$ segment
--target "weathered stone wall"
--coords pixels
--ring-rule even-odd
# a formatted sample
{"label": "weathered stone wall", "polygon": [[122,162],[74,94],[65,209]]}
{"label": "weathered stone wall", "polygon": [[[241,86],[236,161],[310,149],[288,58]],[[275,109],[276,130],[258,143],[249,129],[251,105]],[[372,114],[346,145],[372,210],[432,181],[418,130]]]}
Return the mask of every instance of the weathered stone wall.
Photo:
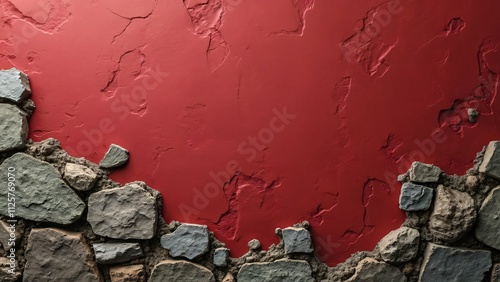
{"label": "weathered stone wall", "polygon": [[28,120],[35,106],[28,98],[30,93],[27,77],[15,69],[0,73],[11,86],[0,89],[0,224],[0,281],[241,281],[468,281],[500,281],[500,142],[491,142],[477,157],[472,167],[465,176],[448,175],[435,166],[415,162],[405,175],[398,177],[402,184],[400,208],[407,212],[407,219],[403,226],[384,237],[373,251],[357,253],[341,265],[331,268],[316,260],[307,221],[275,232],[282,240],[264,251],[257,240],[249,241],[249,252],[240,258],[231,258],[228,250],[205,226],[178,222],[164,223],[161,214],[162,199],[158,192],[139,181],[122,185],[107,178],[113,168],[125,165],[129,156],[126,149],[114,144],[99,165],[80,158],[73,158],[61,148],[57,140],[50,139],[37,143],[28,140]]}

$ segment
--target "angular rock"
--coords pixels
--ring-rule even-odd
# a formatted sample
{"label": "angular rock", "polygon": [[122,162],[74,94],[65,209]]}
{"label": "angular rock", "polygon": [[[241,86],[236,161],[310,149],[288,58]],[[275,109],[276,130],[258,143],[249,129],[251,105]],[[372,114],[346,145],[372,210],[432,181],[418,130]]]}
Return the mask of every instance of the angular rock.
{"label": "angular rock", "polygon": [[236,281],[231,273],[227,273],[222,280],[222,282],[234,282]]}
{"label": "angular rock", "polygon": [[113,144],[112,144],[105,155],[103,159],[100,163],[99,166],[103,168],[115,168],[123,165],[127,162],[129,158],[129,151],[117,145]]}
{"label": "angular rock", "polygon": [[10,259],[6,257],[0,257],[0,281],[3,282],[15,282],[20,281],[21,273],[18,268],[18,266],[16,262],[15,263],[16,259],[14,259],[14,263],[15,265],[12,271]]}
{"label": "angular rock", "polygon": [[480,250],[471,250],[448,247],[429,243],[425,251],[423,261],[420,272],[420,281],[461,281],[465,282],[478,281],[483,281],[492,264],[491,255],[490,251]]}
{"label": "angular rock", "polygon": [[365,258],[358,263],[355,273],[352,277],[347,280],[347,282],[366,282],[371,281],[404,282],[408,280],[403,273],[396,267],[386,263],[380,262],[372,258]]}
{"label": "angular rock", "polygon": [[4,250],[7,251],[10,249],[9,242],[12,244],[12,243],[17,244],[19,241],[21,237],[19,231],[16,227],[14,223],[14,225],[12,225],[6,221],[0,220],[0,242],[2,245]]}
{"label": "angular rock", "polygon": [[406,227],[402,227],[393,231],[392,231],[381,240],[378,244],[379,253],[384,261],[392,263],[401,263],[406,262],[415,258],[418,252],[420,235],[418,230],[411,228]]}
{"label": "angular rock", "polygon": [[30,117],[31,117],[36,108],[36,106],[33,100],[29,99],[25,99],[20,105],[21,110],[22,110]]}
{"label": "angular rock", "polygon": [[111,282],[145,282],[145,270],[143,265],[128,265],[126,266],[121,266],[111,267],[109,270],[110,278]]}
{"label": "angular rock", "polygon": [[483,159],[479,167],[479,172],[484,173],[489,176],[500,180],[500,141],[491,141],[488,145],[484,154]]}
{"label": "angular rock", "polygon": [[215,278],[211,271],[204,267],[190,262],[184,261],[178,261],[166,260],[157,264],[154,268],[148,282],[176,282],[180,281],[185,282],[215,282]]}
{"label": "angular rock", "polygon": [[23,281],[52,281],[56,282],[63,281],[103,281],[102,277],[93,259],[92,253],[83,236],[79,233],[75,233],[53,228],[44,228],[42,229],[32,229],[28,239],[28,243],[25,257],[26,263],[23,275]]}
{"label": "angular rock", "polygon": [[402,185],[399,201],[399,206],[401,210],[408,211],[421,211],[428,210],[432,204],[434,190],[428,187],[407,182]]}
{"label": "angular rock", "polygon": [[94,186],[97,180],[97,174],[89,168],[85,166],[71,163],[67,163],[65,167],[64,174],[64,178],[68,183],[72,187],[77,190],[82,191],[86,191],[91,190]]}
{"label": "angular rock", "polygon": [[259,251],[261,249],[261,245],[260,241],[256,239],[253,239],[248,242],[248,246],[250,251]]}
{"label": "angular rock", "polygon": [[474,206],[474,201],[471,196],[466,193],[462,192],[440,185],[437,189],[434,204],[434,208],[429,219],[429,229],[435,238],[447,242],[454,242],[463,237],[472,227],[476,219],[476,210]]}
{"label": "angular rock", "polygon": [[490,192],[486,198],[483,202],[478,214],[477,227],[476,225],[475,233],[478,240],[487,245],[500,251],[500,185]]}
{"label": "angular rock", "polygon": [[238,273],[237,278],[237,282],[276,282],[280,281],[295,282],[313,282],[311,266],[305,261],[284,259],[273,262],[255,263],[248,263],[243,265]]}
{"label": "angular rock", "polygon": [[156,233],[157,215],[156,199],[146,190],[134,183],[130,183],[120,188],[116,188],[105,190],[91,194],[88,200],[88,213],[87,220],[91,225],[95,234],[117,239],[151,239]]}
{"label": "angular rock", "polygon": [[20,109],[13,105],[0,103],[0,152],[3,152],[21,148],[26,144],[28,136],[29,130],[28,122],[26,114],[21,111]]}
{"label": "angular rock", "polygon": [[[75,192],[64,183],[59,172],[52,166],[49,163],[41,161],[23,153],[17,153],[5,160],[0,166],[0,171],[7,172],[9,168],[15,169],[12,173],[14,174],[15,191],[14,191],[16,206],[14,214],[18,217],[34,221],[45,222],[51,222],[61,224],[68,224],[76,222],[79,219],[85,208],[85,204]],[[6,216],[10,216],[7,208],[8,198],[8,189],[0,189],[0,213]],[[7,177],[0,177],[0,187],[8,187]]]}
{"label": "angular rock", "polygon": [[223,267],[227,266],[228,261],[229,257],[229,249],[225,248],[217,248],[214,252],[214,256],[213,261],[214,265],[219,267]]}
{"label": "angular rock", "polygon": [[94,252],[96,259],[96,261],[101,264],[113,264],[125,262],[141,257],[144,255],[140,244],[136,243],[97,243],[93,245]]}
{"label": "angular rock", "polygon": [[18,104],[19,103],[30,96],[31,90],[28,76],[22,72],[17,69],[13,68],[8,70],[0,70],[0,101],[5,100],[13,102]]}
{"label": "angular rock", "polygon": [[208,252],[209,248],[209,235],[207,227],[208,226],[191,224],[182,224],[172,233],[163,235],[161,238],[161,245],[169,251],[169,255],[173,257],[183,257],[192,260],[197,258]]}
{"label": "angular rock", "polygon": [[298,253],[310,253],[314,251],[313,247],[310,233],[307,229],[303,228],[288,227],[282,230],[282,235],[284,244],[285,254]]}
{"label": "angular rock", "polygon": [[491,276],[491,282],[500,282],[500,263],[498,263],[493,266]]}
{"label": "angular rock", "polygon": [[420,183],[434,183],[439,181],[439,179],[441,172],[442,172],[440,168],[430,164],[427,164],[419,162],[413,162],[411,166],[409,175],[410,181]]}

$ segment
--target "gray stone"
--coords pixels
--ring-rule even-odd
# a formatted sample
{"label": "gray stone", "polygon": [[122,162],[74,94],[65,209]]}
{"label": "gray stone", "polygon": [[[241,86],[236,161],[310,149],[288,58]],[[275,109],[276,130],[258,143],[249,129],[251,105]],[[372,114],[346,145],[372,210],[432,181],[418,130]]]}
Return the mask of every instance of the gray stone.
{"label": "gray stone", "polygon": [[97,180],[97,174],[89,168],[85,166],[71,163],[67,163],[65,167],[64,174],[64,178],[68,183],[72,187],[77,190],[82,191],[86,191],[91,190],[94,186]]}
{"label": "gray stone", "polygon": [[500,180],[500,141],[491,141],[488,145],[484,154],[483,159],[479,167],[479,172],[484,173],[489,176]]}
{"label": "gray stone", "polygon": [[253,239],[248,242],[248,246],[250,251],[259,251],[261,249],[261,245],[260,241],[256,239]]}
{"label": "gray stone", "polygon": [[424,211],[429,209],[431,205],[433,198],[433,194],[434,190],[428,187],[407,182],[402,185],[399,201],[399,206],[401,210],[408,211]]}
{"label": "gray stone", "polygon": [[424,254],[424,259],[421,268],[419,281],[437,281],[462,282],[483,281],[492,264],[490,251],[481,250],[473,250],[454,248],[429,243]]}
{"label": "gray stone", "polygon": [[13,264],[13,269],[12,271],[10,259],[6,257],[0,257],[0,281],[3,282],[15,282],[20,281],[21,273],[19,270],[18,265],[16,262],[14,262],[15,266]]}
{"label": "gray stone", "polygon": [[182,224],[172,233],[163,235],[161,238],[161,246],[168,250],[170,255],[173,257],[183,257],[192,260],[197,258],[207,253],[209,249],[209,235],[207,227],[208,226],[191,224]]}
{"label": "gray stone", "polygon": [[0,152],[3,152],[21,148],[24,147],[27,141],[29,130],[28,121],[25,113],[23,113],[20,109],[13,105],[7,104],[0,104]]}
{"label": "gray stone", "polygon": [[118,239],[151,239],[155,234],[158,215],[156,204],[156,198],[151,195],[147,190],[134,183],[130,183],[122,187],[105,190],[91,194],[88,200],[88,214],[87,219],[96,234],[102,236]]}
{"label": "gray stone", "polygon": [[487,245],[500,251],[500,185],[490,192],[482,204],[478,214],[477,227],[476,225],[475,233],[478,240]]}
{"label": "gray stone", "polygon": [[468,108],[468,110],[467,110],[469,122],[474,123],[476,123],[479,116],[479,112],[474,108]]}
{"label": "gray stone", "polygon": [[237,277],[237,282],[279,282],[283,281],[292,282],[313,282],[311,266],[305,261],[284,259],[273,262],[255,263],[248,263],[243,265],[239,271]]}
{"label": "gray stone", "polygon": [[32,116],[32,115],[36,108],[36,106],[33,100],[29,99],[25,99],[20,105],[21,110],[23,110],[29,117]]}
{"label": "gray stone", "polygon": [[157,264],[154,268],[150,277],[149,282],[180,282],[178,281],[187,282],[215,282],[215,278],[211,271],[204,267],[190,262],[184,261],[178,261],[166,260]]}
{"label": "gray stone", "polygon": [[5,100],[10,101],[15,103],[19,103],[30,96],[31,90],[28,76],[22,72],[17,69],[13,68],[8,70],[0,70],[0,100]]}
{"label": "gray stone", "polygon": [[472,227],[475,221],[477,213],[474,205],[474,201],[472,197],[466,193],[462,192],[440,185],[436,190],[436,195],[434,203],[434,207],[429,219],[429,229],[435,238],[447,242],[454,242],[463,237]]}
{"label": "gray stone", "polygon": [[500,282],[500,263],[498,263],[493,266],[491,276],[491,282]]}
{"label": "gray stone", "polygon": [[420,235],[418,230],[411,228],[406,227],[402,227],[393,231],[392,231],[381,240],[378,244],[379,253],[384,261],[392,263],[401,263],[406,262],[415,258],[418,252]]}
{"label": "gray stone", "polygon": [[231,273],[227,273],[222,280],[222,282],[234,282],[237,280],[235,280],[233,275]]}
{"label": "gray stone", "polygon": [[383,262],[379,262],[372,258],[365,258],[358,263],[355,273],[352,277],[347,280],[347,282],[373,282],[371,281],[404,282],[408,280],[403,273],[396,267]]}
{"label": "gray stone", "polygon": [[7,251],[11,248],[10,247],[9,243],[12,244],[17,244],[19,241],[21,237],[18,228],[16,228],[16,224],[15,223],[12,225],[6,221],[0,220],[0,242],[2,245],[4,250]]}
{"label": "gray stone", "polygon": [[105,155],[103,159],[100,163],[99,166],[103,168],[115,168],[123,165],[128,162],[129,156],[129,152],[125,149],[117,145],[113,144],[112,144]]}
{"label": "gray stone", "polygon": [[109,269],[110,278],[111,282],[145,282],[145,270],[143,265],[128,265],[126,266],[116,266]]}
{"label": "gray stone", "polygon": [[229,255],[229,249],[225,248],[217,248],[214,252],[214,256],[213,261],[214,265],[219,267],[223,267],[227,266]]}
{"label": "gray stone", "polygon": [[93,245],[94,252],[96,259],[96,261],[101,264],[113,264],[125,262],[138,258],[143,257],[143,252],[141,247],[139,243],[97,243]]}
{"label": "gray stone", "polygon": [[430,164],[427,164],[419,162],[413,162],[411,166],[409,175],[410,179],[410,181],[420,183],[434,183],[439,181],[439,179],[441,172],[442,172],[440,168]]}
{"label": "gray stone", "polygon": [[93,259],[92,253],[82,234],[70,232],[53,228],[45,228],[43,229],[32,229],[28,239],[28,243],[25,257],[26,263],[23,275],[23,281],[48,281],[52,281],[56,282],[63,281],[103,281],[102,277]]}
{"label": "gray stone", "polygon": [[307,229],[303,228],[290,227],[282,230],[282,234],[285,252],[286,254],[297,253],[310,253],[314,251],[313,247],[310,233]]}
{"label": "gray stone", "polygon": [[[15,210],[12,215],[33,221],[46,222],[51,222],[61,224],[68,224],[76,222],[81,216],[85,208],[85,204],[75,192],[64,183],[59,172],[52,166],[49,163],[41,161],[23,153],[17,153],[5,160],[0,166],[0,171],[6,172],[11,168],[16,170],[12,172],[15,179]],[[0,189],[0,213],[8,217],[10,216],[8,209],[8,189]],[[0,187],[8,187],[7,177],[0,177]]]}

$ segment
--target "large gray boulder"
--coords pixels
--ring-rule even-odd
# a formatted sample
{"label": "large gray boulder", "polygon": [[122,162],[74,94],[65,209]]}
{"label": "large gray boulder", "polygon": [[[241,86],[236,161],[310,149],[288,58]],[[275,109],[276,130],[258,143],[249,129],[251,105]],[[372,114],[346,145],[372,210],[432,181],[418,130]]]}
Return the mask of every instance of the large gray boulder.
{"label": "large gray boulder", "polygon": [[192,260],[201,256],[208,252],[209,248],[209,235],[207,227],[208,226],[192,224],[182,224],[172,233],[163,235],[161,238],[161,245],[169,251],[169,255],[173,257],[183,257]]}
{"label": "large gray boulder", "polygon": [[419,281],[437,281],[462,282],[483,281],[490,269],[492,264],[491,255],[490,251],[464,249],[448,247],[429,243],[424,254],[424,259],[421,268]]}
{"label": "large gray boulder", "polygon": [[215,278],[211,271],[204,267],[190,262],[184,261],[178,261],[166,260],[157,264],[154,268],[148,281],[151,282],[180,282],[178,281],[187,282],[215,282]]}
{"label": "large gray boulder", "polygon": [[32,229],[28,239],[28,243],[25,257],[26,263],[23,275],[23,281],[28,282],[35,282],[42,281],[46,282],[75,281],[104,281],[93,259],[92,253],[82,234],[70,232],[53,228],[44,228],[42,229]]}
{"label": "large gray boulder", "polygon": [[255,263],[248,263],[243,265],[238,273],[237,278],[237,282],[279,282],[283,281],[292,282],[313,282],[312,271],[310,265],[305,261],[284,259],[273,262]]}
{"label": "large gray boulder", "polygon": [[356,268],[355,274],[345,282],[369,282],[374,281],[401,282],[405,282],[408,280],[403,273],[396,267],[386,263],[378,261],[372,258],[365,258],[359,262]]}
{"label": "large gray boulder", "polygon": [[143,256],[143,252],[141,247],[139,243],[94,243],[93,246],[95,256],[98,263],[103,264],[115,264],[129,261]]}
{"label": "large gray boulder", "polygon": [[419,162],[413,162],[409,172],[410,172],[409,175],[410,181],[420,183],[434,183],[439,181],[439,179],[441,172],[442,172],[440,168],[430,164],[427,164]]}
{"label": "large gray boulder", "polygon": [[[45,222],[50,222],[60,224],[70,224],[76,222],[81,216],[85,208],[85,204],[75,192],[64,183],[59,172],[53,166],[46,162],[34,158],[24,153],[17,153],[5,160],[0,166],[0,171],[6,172],[10,169],[13,170],[11,179],[15,185],[15,191],[11,191],[14,195],[16,205],[15,210],[11,210],[14,216],[34,221]],[[0,214],[10,216],[7,204],[9,201],[8,189],[0,189]],[[8,187],[8,177],[0,177],[0,187]]]}
{"label": "large gray boulder", "polygon": [[434,207],[429,219],[429,229],[436,239],[447,242],[454,242],[463,237],[472,227],[476,219],[477,213],[474,204],[474,200],[469,194],[462,192],[440,185],[437,189],[434,203]]}
{"label": "large gray boulder", "polygon": [[476,225],[475,233],[478,240],[487,245],[500,251],[500,185],[490,192],[484,201],[482,205],[478,214],[477,227]]}
{"label": "large gray boulder", "polygon": [[434,191],[433,189],[428,187],[407,182],[402,185],[399,201],[399,206],[401,210],[408,211],[424,211],[429,209],[432,203]]}
{"label": "large gray boulder", "polygon": [[13,68],[8,70],[0,70],[0,102],[1,100],[13,102],[18,104],[30,96],[31,90],[28,76],[22,72],[17,69]]}
{"label": "large gray boulder", "polygon": [[26,144],[28,136],[29,131],[28,122],[26,114],[14,105],[0,103],[0,152],[3,152],[21,148]]}
{"label": "large gray boulder", "polygon": [[155,235],[158,213],[157,215],[156,199],[145,189],[134,183],[130,183],[122,187],[105,190],[94,193],[89,196],[88,203],[88,214],[87,219],[96,234],[102,236],[118,239],[151,239]]}
{"label": "large gray boulder", "polygon": [[303,228],[289,227],[282,230],[282,234],[285,252],[286,254],[297,253],[310,253],[314,251],[310,233],[307,229]]}
{"label": "large gray boulder", "polygon": [[500,179],[500,141],[491,141],[488,145],[485,152],[483,159],[479,167],[479,172],[485,173],[487,175],[496,179]]}
{"label": "large gray boulder", "polygon": [[392,263],[401,263],[406,262],[415,258],[418,252],[420,235],[418,230],[411,228],[405,227],[401,227],[391,232],[382,239],[378,244],[379,253],[384,261]]}

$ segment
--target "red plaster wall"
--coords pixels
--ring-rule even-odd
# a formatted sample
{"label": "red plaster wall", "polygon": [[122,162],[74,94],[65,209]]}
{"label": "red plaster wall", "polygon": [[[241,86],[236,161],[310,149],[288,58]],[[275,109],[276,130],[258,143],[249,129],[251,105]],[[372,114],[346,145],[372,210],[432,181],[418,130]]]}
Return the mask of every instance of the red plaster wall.
{"label": "red plaster wall", "polygon": [[[434,163],[449,173],[464,173],[471,165],[476,153],[490,140],[498,139],[500,116],[494,115],[500,62],[500,2],[493,0],[391,1],[285,0],[0,0],[0,68],[18,67],[30,76],[37,109],[31,123],[31,139],[40,140],[55,136],[71,154],[99,162],[110,143],[116,143],[131,150],[130,164],[112,175],[119,182],[142,180],[163,193],[165,219],[205,224],[238,256],[246,252],[248,240],[258,238],[266,247],[278,241],[273,229],[305,220],[310,221],[318,257],[332,266],[342,261],[355,251],[372,249],[379,239],[402,223],[404,215],[398,208],[399,185],[395,180],[397,174],[405,171],[413,160]],[[477,108],[481,115],[476,125],[467,122],[468,107]]]}

